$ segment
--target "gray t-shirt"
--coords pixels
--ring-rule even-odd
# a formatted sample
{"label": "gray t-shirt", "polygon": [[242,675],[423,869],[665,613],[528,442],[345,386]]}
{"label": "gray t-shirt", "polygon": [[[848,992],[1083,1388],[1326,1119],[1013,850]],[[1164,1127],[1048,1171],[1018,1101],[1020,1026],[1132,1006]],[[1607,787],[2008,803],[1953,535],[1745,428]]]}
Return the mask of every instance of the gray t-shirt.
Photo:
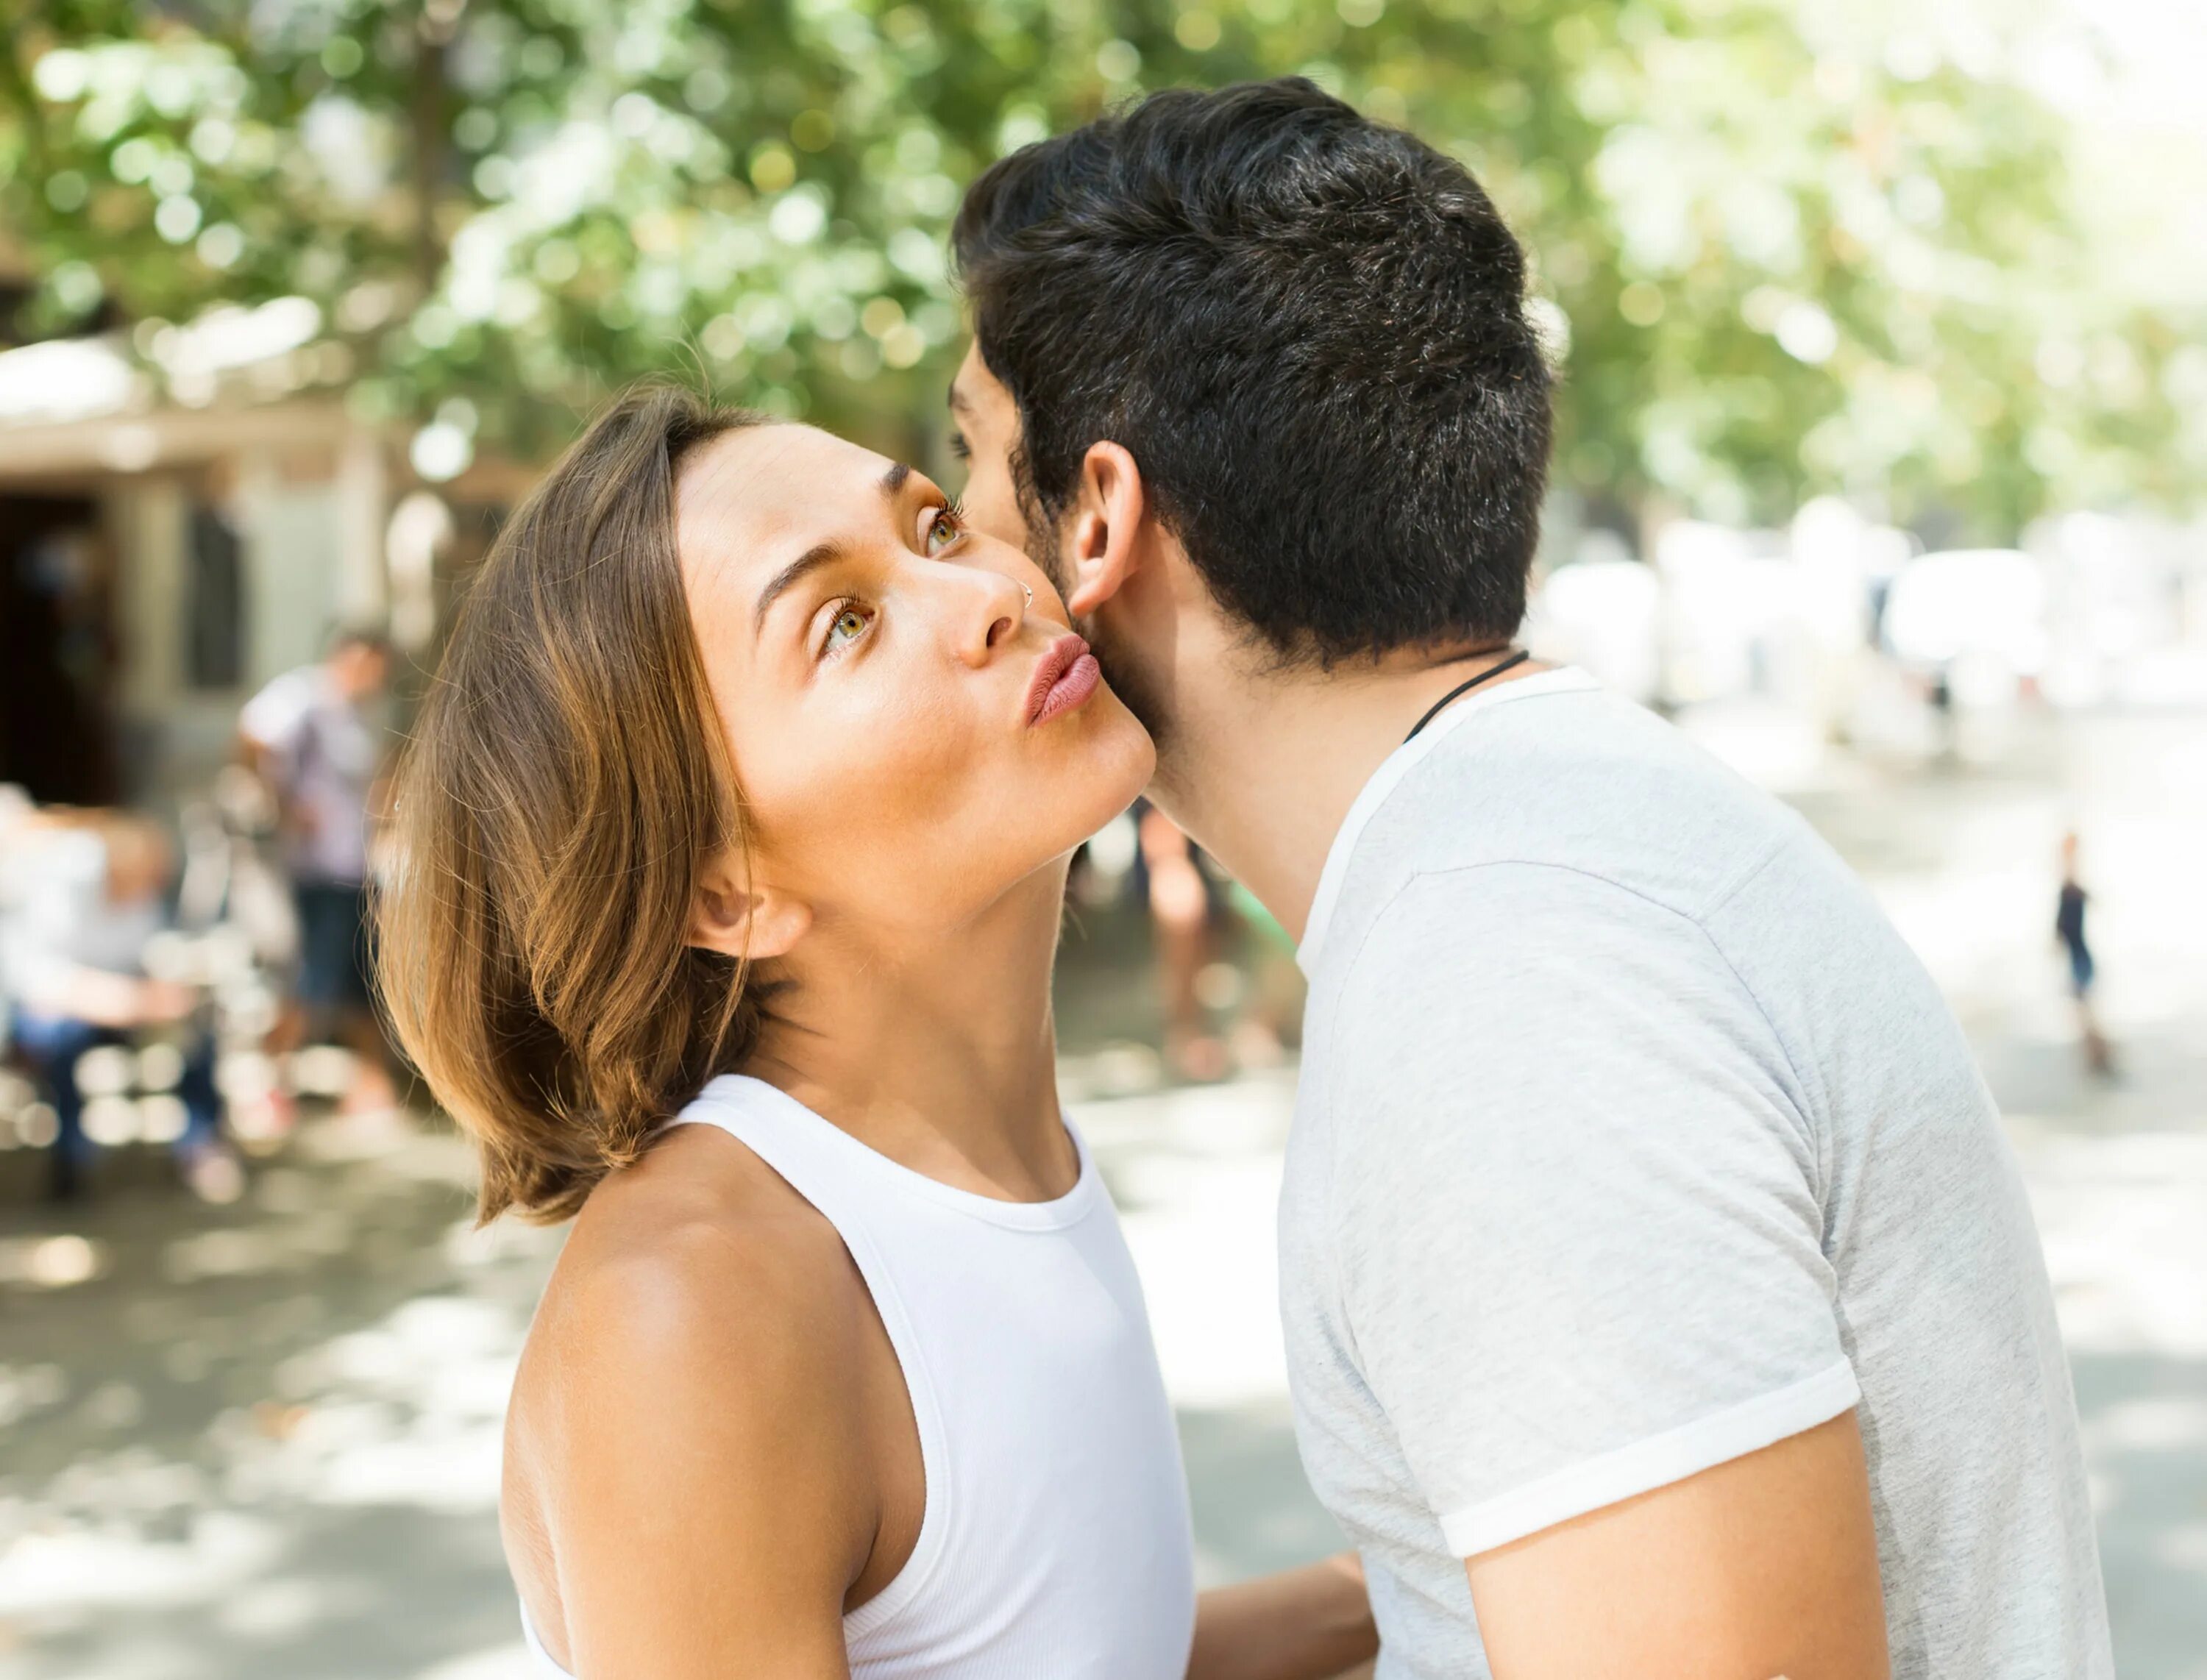
{"label": "gray t-shirt", "polygon": [[1766,1446],[1855,1408],[1867,1453],[1893,1664],[1899,1680],[2060,1680],[2112,1675],[2108,1626],[2070,1383],[2035,1227],[1992,1100],[1935,984],[1843,864],[1799,816],[1732,774],[1653,715],[1570,670],[1541,673],[1461,701],[1375,774],[1331,849],[1300,957],[1311,982],[1303,1071],[1280,1209],[1283,1306],[1300,1443],[1312,1483],[1364,1554],[1383,1637],[1382,1680],[1486,1676],[1462,1558]]}
{"label": "gray t-shirt", "polygon": [[368,805],[377,765],[376,736],[360,708],[345,697],[325,665],[300,667],[273,679],[247,703],[239,718],[242,732],[271,754],[276,780],[308,820],[307,832],[285,836],[285,864],[296,880],[355,885],[367,880]]}

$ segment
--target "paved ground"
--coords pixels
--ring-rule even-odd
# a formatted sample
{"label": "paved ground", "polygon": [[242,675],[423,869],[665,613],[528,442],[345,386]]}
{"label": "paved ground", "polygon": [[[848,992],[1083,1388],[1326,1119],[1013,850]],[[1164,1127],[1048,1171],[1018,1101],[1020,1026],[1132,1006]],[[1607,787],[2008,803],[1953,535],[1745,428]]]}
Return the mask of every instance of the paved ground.
{"label": "paved ground", "polygon": [[[0,1680],[509,1680],[521,1673],[493,1516],[499,1420],[510,1366],[556,1236],[519,1228],[470,1230],[462,1149],[440,1135],[324,1124],[265,1169],[236,1208],[204,1211],[165,1193],[141,1163],[89,1213],[61,1220],[29,1205],[22,1158],[0,1157]],[[1998,769],[1936,774],[1784,755],[1790,792],[1863,870],[1953,997],[2003,1103],[2037,1201],[2076,1367],[2124,1675],[2130,1680],[2207,1680],[2207,726],[2193,716],[2078,723],[2017,743]],[[1116,1098],[1095,1094],[1142,1079],[1151,1063],[1139,1049],[1093,1050],[1068,1067],[1080,1116],[1125,1208],[1184,1432],[1205,1575],[1218,1579],[1316,1554],[1336,1542],[1296,1472],[1273,1318],[1269,1226],[1289,1086],[1286,1074]],[[2070,822],[2084,828],[2108,1025],[2121,1049],[2121,1082],[2097,1086],[2078,1073],[2049,936],[2054,840]],[[1068,978],[1068,1010],[1143,1031],[1138,969],[1106,929]],[[1779,724],[1747,715],[1702,720],[1711,738],[1749,761]]]}

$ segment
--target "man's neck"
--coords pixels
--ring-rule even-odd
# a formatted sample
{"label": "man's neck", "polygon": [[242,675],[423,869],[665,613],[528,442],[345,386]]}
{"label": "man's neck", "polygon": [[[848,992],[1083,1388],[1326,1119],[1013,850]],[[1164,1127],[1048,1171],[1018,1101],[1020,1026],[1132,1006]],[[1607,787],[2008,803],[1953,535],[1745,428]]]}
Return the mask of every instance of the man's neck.
{"label": "man's neck", "polygon": [[[1154,801],[1261,901],[1294,939],[1302,939],[1328,853],[1359,793],[1427,710],[1455,688],[1507,655],[1496,653],[1451,659],[1420,655],[1394,655],[1379,665],[1234,675],[1201,691],[1182,682],[1151,791]],[[1528,662],[1494,677],[1495,688],[1548,667]]]}

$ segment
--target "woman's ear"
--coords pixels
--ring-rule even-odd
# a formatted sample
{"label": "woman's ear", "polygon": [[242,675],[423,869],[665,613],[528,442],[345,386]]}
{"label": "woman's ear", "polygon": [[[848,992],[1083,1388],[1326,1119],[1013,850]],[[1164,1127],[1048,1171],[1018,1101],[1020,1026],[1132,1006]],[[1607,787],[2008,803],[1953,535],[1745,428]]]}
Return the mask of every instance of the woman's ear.
{"label": "woman's ear", "polygon": [[1118,443],[1099,442],[1090,445],[1084,456],[1076,487],[1069,539],[1061,551],[1068,576],[1067,607],[1076,618],[1090,617],[1118,593],[1138,567],[1146,499],[1139,469],[1130,452]]}
{"label": "woman's ear", "polygon": [[694,901],[688,943],[740,960],[760,961],[785,956],[810,928],[810,907],[779,890],[752,880],[730,858],[711,864],[701,879]]}

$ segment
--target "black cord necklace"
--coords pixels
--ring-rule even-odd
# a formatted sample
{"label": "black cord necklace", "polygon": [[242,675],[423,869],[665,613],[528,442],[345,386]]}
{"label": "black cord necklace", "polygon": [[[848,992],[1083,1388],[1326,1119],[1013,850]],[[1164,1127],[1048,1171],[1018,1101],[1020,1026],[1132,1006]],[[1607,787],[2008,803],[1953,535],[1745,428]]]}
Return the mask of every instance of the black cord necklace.
{"label": "black cord necklace", "polygon": [[1521,649],[1447,692],[1421,717],[1405,738],[1404,744],[1416,738],[1438,714],[1466,692],[1528,661],[1531,656],[1529,651]]}

